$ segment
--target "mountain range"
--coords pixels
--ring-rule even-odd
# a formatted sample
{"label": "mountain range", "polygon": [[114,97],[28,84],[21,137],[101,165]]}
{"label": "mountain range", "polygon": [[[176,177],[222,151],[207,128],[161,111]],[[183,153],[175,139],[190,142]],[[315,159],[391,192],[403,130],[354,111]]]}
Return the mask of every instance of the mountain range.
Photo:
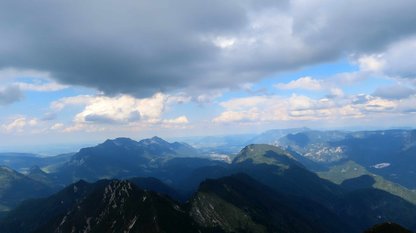
{"label": "mountain range", "polygon": [[[170,143],[158,137],[136,141],[126,138],[108,140],[94,147],[84,148],[63,160],[59,158],[53,162],[32,167],[21,172],[5,167],[0,168],[0,202],[3,212],[0,222],[0,232],[301,232],[362,232],[384,222],[395,222],[411,230],[416,230],[416,217],[415,194],[408,185],[398,184],[388,175],[374,172],[374,169],[385,169],[368,166],[374,162],[385,161],[398,155],[366,155],[364,160],[348,153],[352,151],[379,152],[371,142],[376,139],[393,140],[391,152],[397,151],[400,146],[410,161],[414,144],[413,131],[347,132],[325,132],[306,129],[295,129],[266,135],[279,136],[272,144],[250,144],[241,149],[231,162],[212,160],[199,150],[185,143]],[[336,159],[322,159],[331,151],[335,152]],[[258,135],[255,140],[265,140]]]}

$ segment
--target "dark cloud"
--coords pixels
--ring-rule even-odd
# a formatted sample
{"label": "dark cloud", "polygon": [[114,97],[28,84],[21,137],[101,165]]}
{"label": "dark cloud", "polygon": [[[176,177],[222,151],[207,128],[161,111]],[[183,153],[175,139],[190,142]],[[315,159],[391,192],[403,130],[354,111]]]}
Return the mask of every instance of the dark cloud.
{"label": "dark cloud", "polygon": [[381,58],[384,62],[383,67],[383,72],[390,76],[411,79],[416,79],[416,69],[415,71],[416,63],[415,55],[416,47],[416,38],[414,37],[399,42],[392,45],[386,51]]}
{"label": "dark cloud", "polygon": [[[97,0],[85,1],[4,1],[0,1],[0,68],[10,67],[48,71],[54,78],[62,83],[96,88],[108,94],[127,93],[137,96],[148,96],[157,91],[167,91],[192,88],[198,90],[237,87],[242,83],[255,81],[276,72],[289,70],[339,57],[347,52],[360,52],[380,49],[395,40],[407,36],[415,31],[416,14],[412,13],[416,6],[416,2],[400,0],[392,2],[388,1],[296,1],[290,5],[287,1],[214,0],[209,1],[180,0],[130,1]],[[214,45],[213,39],[235,39],[235,45],[227,50]]]}
{"label": "dark cloud", "polygon": [[384,1],[372,0],[365,1],[353,0],[329,1],[331,0],[317,1],[297,1],[298,10],[294,12],[294,33],[301,36],[304,39],[323,52],[328,53],[328,56],[335,54],[350,52],[376,52],[386,48],[390,43],[415,33],[416,29],[416,24],[410,22],[416,21],[416,15],[413,13],[416,6],[416,2],[412,0]]}
{"label": "dark cloud", "polygon": [[19,88],[15,86],[10,86],[3,89],[0,89],[0,105],[7,105],[18,101],[22,99],[23,98],[23,94]]}
{"label": "dark cloud", "polygon": [[412,88],[406,86],[398,85],[392,85],[390,86],[380,87],[376,89],[376,91],[372,95],[387,99],[403,99],[407,98],[412,95],[416,94],[416,90]]}

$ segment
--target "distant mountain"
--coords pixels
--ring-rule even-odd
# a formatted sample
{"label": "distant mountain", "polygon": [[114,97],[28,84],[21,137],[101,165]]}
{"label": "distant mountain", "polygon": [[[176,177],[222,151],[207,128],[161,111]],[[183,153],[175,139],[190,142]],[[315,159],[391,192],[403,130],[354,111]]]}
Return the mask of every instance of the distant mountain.
{"label": "distant mountain", "polygon": [[39,155],[35,154],[21,153],[0,153],[0,165],[9,167],[20,172],[27,172],[30,168],[34,166],[38,166],[45,169],[49,171],[53,171],[55,167],[56,167],[68,161],[73,154],[74,153],[63,154],[55,156],[43,157]]}
{"label": "distant mountain", "polygon": [[0,212],[8,211],[12,208],[16,207],[20,202],[29,198],[33,198],[46,196],[51,194],[54,190],[53,188],[41,182],[32,179],[14,170],[7,167],[1,166],[0,169]]}
{"label": "distant mountain", "polygon": [[[297,153],[311,160],[329,167],[344,160],[352,160],[364,167],[372,173],[380,175],[386,179],[400,184],[412,189],[416,188],[416,168],[412,165],[416,163],[416,130],[390,130],[368,131],[349,132],[339,131],[327,131],[308,130],[295,133],[290,133],[282,137],[281,135],[272,136],[259,142],[280,146],[286,149]],[[305,163],[308,168],[314,169],[315,167]]]}
{"label": "distant mountain", "polygon": [[294,151],[314,161],[322,163],[329,163],[338,161],[345,158],[346,156],[345,152],[343,147],[336,142],[345,139],[348,133],[341,131],[322,131],[310,130],[305,132],[292,133],[278,139],[273,145],[277,145]]}
{"label": "distant mountain", "polygon": [[181,206],[168,198],[159,195],[153,192],[142,190],[129,181],[104,180],[91,184],[81,181],[69,186],[60,192],[47,198],[27,201],[7,215],[0,223],[0,231],[4,233],[18,233],[37,232],[41,233],[56,232],[138,232],[179,232],[198,232],[196,225]]}
{"label": "distant mountain", "polygon": [[297,128],[281,129],[277,129],[269,130],[258,135],[254,137],[247,141],[246,142],[245,144],[264,144],[277,145],[279,141],[280,138],[284,137],[289,134],[296,134],[301,132],[310,131],[310,129],[305,127],[301,128]]}
{"label": "distant mountain", "polygon": [[56,184],[58,183],[55,177],[49,173],[47,173],[37,166],[34,166],[30,168],[25,175],[29,178],[36,181],[46,185],[49,187],[53,187],[57,189],[59,188],[63,188],[63,187]]}
{"label": "distant mountain", "polygon": [[187,144],[175,142],[170,143],[158,137],[154,137],[150,139],[145,139],[138,142],[128,138],[117,138],[112,140],[108,140],[94,147],[84,148],[70,158],[69,162],[64,164],[57,170],[56,174],[63,183],[69,183],[81,179],[85,179],[89,181],[93,181],[106,178],[122,178],[140,176],[152,176],[153,172],[160,172],[154,170],[165,165],[169,160],[193,156],[197,157],[199,152]]}
{"label": "distant mountain", "polygon": [[248,144],[247,142],[257,135],[255,134],[238,134],[236,135],[228,135],[210,136],[183,138],[183,140],[187,142],[191,145],[197,148],[205,153],[230,154],[234,154],[240,152],[241,148]]}

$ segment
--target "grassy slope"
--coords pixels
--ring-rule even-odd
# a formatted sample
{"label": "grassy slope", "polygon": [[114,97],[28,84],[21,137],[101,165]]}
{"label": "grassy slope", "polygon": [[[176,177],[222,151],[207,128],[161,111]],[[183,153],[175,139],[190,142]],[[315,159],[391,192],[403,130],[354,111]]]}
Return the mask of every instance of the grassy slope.
{"label": "grassy slope", "polygon": [[364,175],[369,175],[373,177],[375,181],[373,187],[378,189],[383,190],[397,196],[401,197],[406,200],[416,205],[416,190],[410,190],[400,185],[390,181],[386,180],[382,177],[369,172],[362,166],[352,161],[348,161],[342,164],[334,166],[328,171],[320,172],[317,173],[320,177],[331,181],[337,184],[341,184],[343,181],[354,178]]}

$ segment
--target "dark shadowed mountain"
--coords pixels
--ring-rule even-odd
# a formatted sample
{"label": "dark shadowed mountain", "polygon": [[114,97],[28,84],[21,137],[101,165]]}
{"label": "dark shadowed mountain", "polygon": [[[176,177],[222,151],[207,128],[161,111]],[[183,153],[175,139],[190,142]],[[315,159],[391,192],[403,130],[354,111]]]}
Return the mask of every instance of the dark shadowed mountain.
{"label": "dark shadowed mountain", "polygon": [[363,233],[412,233],[411,231],[395,223],[389,222],[385,222],[387,223],[378,224],[369,229],[368,229]]}
{"label": "dark shadowed mountain", "polygon": [[293,196],[288,196],[277,192],[244,174],[239,174],[214,180],[207,180],[202,183],[197,192],[190,202],[190,215],[201,225],[207,227],[217,227],[222,229],[226,232],[320,232],[351,232],[350,226],[323,206],[309,200]]}
{"label": "dark shadowed mountain", "polygon": [[81,181],[69,186],[55,195],[42,199],[27,201],[11,212],[0,222],[0,231],[4,233],[49,232],[133,232],[197,232],[197,226],[182,207],[170,199],[153,192],[140,189],[129,181],[104,180],[92,184]]}
{"label": "dark shadowed mountain", "polygon": [[[415,215],[413,205],[404,207],[401,199],[375,189],[370,191],[363,189],[357,191],[345,193],[335,210],[307,198],[289,194],[283,190],[279,191],[261,183],[245,174],[241,173],[218,179],[212,179],[204,181],[188,203],[184,204],[177,203],[159,192],[151,191],[155,189],[166,191],[166,187],[160,188],[161,181],[152,181],[140,179],[132,179],[143,186],[147,185],[149,189],[144,189],[129,181],[107,180],[102,180],[95,183],[80,181],[47,198],[27,200],[0,220],[0,232],[8,233],[51,232],[210,232],[323,232],[346,232],[359,233],[373,225],[391,219],[409,227],[413,222]],[[383,216],[379,218],[370,219],[375,216]]]}
{"label": "dark shadowed mountain", "polygon": [[176,190],[157,179],[152,177],[133,177],[135,178],[130,178],[129,181],[134,184],[138,187],[144,190],[149,190],[157,193],[161,195],[165,195],[169,197],[174,200],[183,200],[183,197]]}

